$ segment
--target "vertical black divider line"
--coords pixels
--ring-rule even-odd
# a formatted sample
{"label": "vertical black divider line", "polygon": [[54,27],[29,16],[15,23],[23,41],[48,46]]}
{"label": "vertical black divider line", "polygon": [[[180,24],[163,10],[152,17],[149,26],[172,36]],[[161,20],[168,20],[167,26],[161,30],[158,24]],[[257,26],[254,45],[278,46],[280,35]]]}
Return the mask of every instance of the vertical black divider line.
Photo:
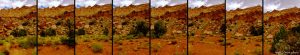
{"label": "vertical black divider line", "polygon": [[264,0],[262,0],[262,5],[261,3],[262,9],[262,33],[263,31],[262,36],[262,54],[264,55],[264,31],[265,33],[264,28]]}
{"label": "vertical black divider line", "polygon": [[224,40],[225,40],[224,43],[225,45],[224,46],[225,50],[224,55],[226,55],[226,48],[227,50],[226,45],[227,45],[226,42],[226,38],[227,34],[226,36],[227,30],[227,21],[226,21],[227,9],[226,11],[227,2],[228,1],[224,0],[225,5],[224,8],[225,14],[224,15],[225,17],[224,18],[225,30],[224,37],[225,35]]}
{"label": "vertical black divider line", "polygon": [[148,16],[149,22],[148,20],[149,24],[149,55],[151,55],[151,49],[152,51],[151,47],[151,42],[152,44],[151,39],[152,37],[151,33],[152,35],[151,27],[151,23],[152,25],[151,20],[151,0],[148,0],[149,4],[148,5]]}
{"label": "vertical black divider line", "polygon": [[189,55],[189,44],[188,46],[189,42],[189,33],[188,29],[189,31],[188,26],[188,19],[189,21],[188,14],[189,16],[188,8],[188,4],[189,4],[188,0],[186,2],[186,33],[187,31],[186,36],[187,36],[186,39],[187,37],[186,42],[187,40],[186,44],[187,48],[186,46],[186,53],[187,51],[186,55]]}
{"label": "vertical black divider line", "polygon": [[75,30],[76,24],[75,26],[76,22],[76,11],[75,13],[76,9],[76,5],[75,7],[76,3],[76,0],[72,0],[74,1],[73,8],[73,20],[74,18],[73,23],[75,23],[71,25],[73,25],[73,35],[74,33],[73,37],[75,45],[74,46],[74,55],[76,55],[76,44],[77,46],[76,39],[76,32],[75,34],[76,28]]}
{"label": "vertical black divider line", "polygon": [[111,38],[112,42],[111,44],[113,45],[111,45],[112,51],[112,55],[113,55],[114,51],[113,50],[113,46],[114,40],[113,42],[114,38],[114,28],[113,21],[114,23],[113,18],[114,20],[113,15],[113,10],[114,12],[113,4],[113,0],[111,0],[111,9],[112,7],[111,12],[111,26],[112,24],[111,28],[112,27],[111,31],[112,33],[111,32],[112,36],[111,34],[112,38],[111,36],[112,40]]}
{"label": "vertical black divider line", "polygon": [[35,43],[36,49],[36,55],[38,55],[38,21],[39,23],[38,18],[38,0],[36,0],[36,14],[35,12],[36,16],[36,21],[35,19],[36,23],[36,35],[35,33],[36,37],[36,41]]}

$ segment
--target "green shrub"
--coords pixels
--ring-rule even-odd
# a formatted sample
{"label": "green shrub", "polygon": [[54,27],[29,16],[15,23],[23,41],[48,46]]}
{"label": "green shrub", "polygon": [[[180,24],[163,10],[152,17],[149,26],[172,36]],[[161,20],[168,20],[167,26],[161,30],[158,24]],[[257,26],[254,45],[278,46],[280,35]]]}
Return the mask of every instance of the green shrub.
{"label": "green shrub", "polygon": [[135,39],[138,38],[133,35],[128,35],[127,34],[126,39]]}
{"label": "green shrub", "polygon": [[68,36],[69,37],[73,37],[71,38],[75,37],[75,34],[78,33],[73,30],[70,30],[67,32]]}
{"label": "green shrub", "polygon": [[107,36],[109,35],[109,30],[106,26],[103,30],[103,34]]}
{"label": "green shrub", "polygon": [[47,36],[45,31],[41,31],[40,36],[45,37]]}
{"label": "green shrub", "polygon": [[189,31],[189,36],[195,36],[195,31],[191,31],[190,33]]}
{"label": "green shrub", "polygon": [[41,35],[42,36],[44,36],[44,34],[47,36],[55,36],[56,34],[56,30],[51,28],[49,28],[44,31],[46,32],[42,32]]}
{"label": "green shrub", "polygon": [[271,50],[269,50],[273,53],[274,53],[279,49],[277,47],[281,46],[277,44],[281,44],[279,43],[280,41],[281,40],[286,37],[288,36],[288,34],[284,27],[281,27],[279,31],[279,32],[276,33],[273,39],[272,46],[271,45]]}
{"label": "green shrub", "polygon": [[125,21],[121,23],[123,24],[121,25],[126,25],[130,22],[127,21]]}
{"label": "green shrub", "polygon": [[29,21],[24,21],[26,22],[22,23],[22,26],[27,26],[29,23]]}
{"label": "green shrub", "polygon": [[98,53],[102,53],[103,51],[103,46],[100,44],[93,44],[91,47],[93,51],[93,52]]}
{"label": "green shrub", "polygon": [[80,30],[79,28],[76,34],[79,35],[85,35],[86,32],[85,32],[84,28],[80,28]]}
{"label": "green shrub", "polygon": [[146,36],[149,30],[149,26],[147,25],[145,21],[137,21],[135,24],[134,28],[130,31],[129,35],[135,35],[133,36],[141,35]]}
{"label": "green shrub", "polygon": [[251,33],[250,34],[254,36],[258,36],[263,34],[263,28],[262,27],[256,28],[253,26],[250,27],[250,31]]}
{"label": "green shrub", "polygon": [[18,37],[25,36],[27,35],[28,31],[24,29],[17,29],[13,30],[10,34],[14,36],[14,37]]}
{"label": "green shrub", "polygon": [[193,22],[189,23],[188,22],[188,27],[194,26],[196,24]]}
{"label": "green shrub", "polygon": [[0,52],[0,55],[10,55],[8,50],[4,50],[3,52]]}
{"label": "green shrub", "polygon": [[294,33],[300,33],[300,23],[298,26],[291,28],[291,31]]}
{"label": "green shrub", "polygon": [[22,36],[26,36],[28,32],[28,31],[24,29],[20,29],[19,31],[19,35]]}
{"label": "green shrub", "polygon": [[76,44],[75,39],[74,37],[71,37],[67,38],[62,38],[61,41],[64,45],[65,44],[70,47],[75,47]]}
{"label": "green shrub", "polygon": [[95,25],[96,21],[97,20],[93,20],[89,22],[89,25]]}
{"label": "green shrub", "polygon": [[221,33],[225,33],[226,31],[226,24],[222,24],[221,28],[220,26],[220,31]]}
{"label": "green shrub", "polygon": [[63,24],[63,21],[61,20],[57,21],[56,24],[57,26]]}
{"label": "green shrub", "polygon": [[5,53],[1,52],[0,51],[0,55],[7,55]]}
{"label": "green shrub", "polygon": [[23,40],[19,43],[22,48],[30,48],[36,46],[37,41],[35,37],[30,37],[28,38],[27,38]]}
{"label": "green shrub", "polygon": [[155,23],[154,26],[154,33],[153,33],[155,38],[160,38],[160,36],[164,35],[167,31],[167,29],[165,25],[162,21],[159,21]]}
{"label": "green shrub", "polygon": [[3,45],[6,41],[1,39],[0,40],[0,45]]}
{"label": "green shrub", "polygon": [[74,27],[75,23],[74,25],[74,20],[72,20],[68,19],[66,23],[67,23],[66,26],[68,26],[70,28]]}

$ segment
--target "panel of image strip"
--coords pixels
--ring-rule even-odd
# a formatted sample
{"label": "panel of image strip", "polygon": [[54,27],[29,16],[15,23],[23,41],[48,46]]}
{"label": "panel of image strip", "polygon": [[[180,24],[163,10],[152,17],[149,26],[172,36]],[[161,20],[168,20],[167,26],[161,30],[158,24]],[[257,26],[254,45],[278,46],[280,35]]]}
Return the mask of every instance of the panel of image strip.
{"label": "panel of image strip", "polygon": [[231,55],[235,54],[242,55],[262,55],[262,36],[263,32],[262,23],[262,11],[262,0],[226,0],[226,24],[227,28],[226,33],[226,54]]}
{"label": "panel of image strip", "polygon": [[225,20],[225,5],[224,1],[226,0],[189,0],[188,9],[189,7],[188,13],[189,21],[188,19],[189,43],[189,54],[194,55],[200,54],[211,55],[222,55],[226,53],[224,53],[225,47],[224,43],[225,41],[225,32],[226,28],[224,20]]}
{"label": "panel of image strip", "polygon": [[36,19],[37,21],[36,14],[37,11],[36,6],[36,0],[1,0],[0,3],[0,55],[21,55],[19,54],[26,55],[31,55],[36,54],[36,50],[37,50],[35,45],[36,43]]}
{"label": "panel of image strip", "polygon": [[300,53],[300,13],[300,0],[264,0],[264,28],[265,32],[264,37],[264,54],[267,55],[282,55],[299,55]]}
{"label": "panel of image strip", "polygon": [[76,0],[76,6],[75,13],[76,17],[75,18],[76,24],[75,22],[76,28],[76,55],[111,55],[112,53],[112,49],[111,38],[112,38],[111,34],[112,24],[111,26],[112,18],[112,7],[111,0]]}
{"label": "panel of image strip", "polygon": [[149,20],[150,22],[149,15],[149,0],[113,0],[113,28],[114,32],[113,37],[113,55],[137,55],[135,54],[142,55],[149,55],[149,47],[150,41],[149,36],[150,38],[150,25]]}
{"label": "panel of image strip", "polygon": [[152,36],[151,41],[151,54],[154,55],[185,55],[187,52],[187,34],[186,36],[187,30],[187,8],[187,0],[151,0],[151,33],[150,35]]}
{"label": "panel of image strip", "polygon": [[72,0],[38,0],[38,54],[41,55],[74,55],[75,40],[74,23],[74,1]]}

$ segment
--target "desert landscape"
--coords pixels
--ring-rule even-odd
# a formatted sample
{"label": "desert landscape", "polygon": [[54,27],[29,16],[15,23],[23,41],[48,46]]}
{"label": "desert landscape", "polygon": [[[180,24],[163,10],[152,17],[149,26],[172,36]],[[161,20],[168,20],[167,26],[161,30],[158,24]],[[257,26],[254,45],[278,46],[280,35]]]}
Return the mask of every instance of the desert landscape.
{"label": "desert landscape", "polygon": [[112,48],[111,50],[112,44],[112,23],[112,8],[111,4],[107,4],[105,5],[97,5],[90,7],[84,7],[76,8],[75,12],[76,14],[76,22],[75,26],[76,30],[76,55],[110,55],[112,52]]}
{"label": "desert landscape", "polygon": [[131,5],[123,7],[115,7],[113,10],[113,35],[113,44],[114,54],[112,55],[137,55],[135,54],[142,55],[149,55],[150,31],[149,32],[150,28],[149,21],[150,21],[149,16],[149,3],[144,3],[146,4],[135,5]]}
{"label": "desert landscape", "polygon": [[264,15],[264,23],[265,37],[264,35],[265,43],[264,41],[265,46],[264,49],[265,49],[264,53],[267,55],[274,54],[287,54],[289,55],[300,54],[299,42],[300,38],[300,8],[296,7],[291,7],[293,8],[289,8],[281,10],[275,10],[268,12],[267,11]]}
{"label": "desert landscape", "polygon": [[187,25],[187,4],[185,3],[181,3],[183,4],[179,4],[172,6],[169,5],[161,7],[152,7],[151,10],[151,28],[150,26],[152,38],[151,39],[151,54],[154,55],[183,55],[187,54]]}
{"label": "desert landscape", "polygon": [[75,38],[74,13],[74,5],[71,5],[67,6],[61,6],[49,8],[39,8],[38,11],[38,55],[74,55],[75,52],[74,52],[76,41],[75,43]]}
{"label": "desert landscape", "polygon": [[[189,15],[188,18],[189,16],[188,26],[187,24],[189,31],[189,44],[188,42],[189,48],[189,54],[194,55],[200,54],[215,55],[221,55],[226,53],[224,53],[225,47],[225,21],[225,11],[224,7],[225,7],[224,1],[222,4],[218,4],[211,6],[201,6],[197,8],[189,8],[189,12],[188,10]],[[204,50],[206,51],[203,51]]]}
{"label": "desert landscape", "polygon": [[30,6],[32,7],[23,7],[12,9],[0,9],[0,55],[31,55],[35,54],[37,49],[36,46],[36,25],[35,25],[37,21],[37,12],[35,6]]}
{"label": "desert landscape", "polygon": [[[262,5],[262,0],[226,0],[226,2],[219,0],[138,0],[40,0],[37,4],[35,0],[0,0],[0,55],[188,55],[238,55],[300,55],[300,7],[296,3],[279,0],[265,1],[265,5]],[[300,1],[296,0],[293,2],[300,2]]]}
{"label": "desert landscape", "polygon": [[262,21],[262,7],[258,5],[259,6],[254,6],[243,9],[239,9],[239,8],[235,10],[231,10],[226,12],[226,27],[227,25],[226,34],[226,47],[227,54],[231,55],[236,54],[242,55],[246,54],[253,55],[262,55],[262,36],[263,32]]}

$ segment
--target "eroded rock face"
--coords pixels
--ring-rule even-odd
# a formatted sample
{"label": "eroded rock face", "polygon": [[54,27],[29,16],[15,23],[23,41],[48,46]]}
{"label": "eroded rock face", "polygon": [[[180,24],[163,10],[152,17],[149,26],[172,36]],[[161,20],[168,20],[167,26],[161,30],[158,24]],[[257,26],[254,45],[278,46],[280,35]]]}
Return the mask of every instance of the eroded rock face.
{"label": "eroded rock face", "polygon": [[[23,8],[12,9],[4,10],[0,10],[0,37],[6,37],[10,36],[12,31],[15,30],[25,30],[27,35],[25,36],[33,35],[35,34],[36,20],[35,22],[36,18],[36,11],[33,10],[36,10],[35,7],[25,7]],[[28,12],[23,12],[26,11]]]}
{"label": "eroded rock face", "polygon": [[[229,11],[227,12],[228,16],[227,14],[228,17],[226,17],[227,19],[227,24],[233,24],[233,26],[232,26],[233,28],[227,28],[230,29],[235,33],[239,33],[235,35],[240,36],[249,36],[246,34],[250,34],[251,30],[250,31],[250,27],[261,27],[262,25],[261,23],[262,19],[262,15],[261,11],[262,12],[261,8],[263,7],[259,6],[254,6],[256,7],[251,7],[246,9],[240,10]],[[236,28],[238,29],[233,29]],[[229,32],[231,32],[230,30]],[[250,36],[252,36],[251,34]]]}
{"label": "eroded rock face", "polygon": [[193,36],[198,36],[211,35],[215,36],[222,35],[222,33],[220,32],[222,24],[224,24],[225,16],[224,16],[226,11],[223,9],[225,9],[224,6],[226,4],[219,4],[217,5],[216,5],[208,7],[204,7],[192,9],[189,9],[188,13],[189,13],[189,19],[188,22],[190,23],[186,25],[188,25],[189,33],[194,32],[195,32],[195,35]]}

